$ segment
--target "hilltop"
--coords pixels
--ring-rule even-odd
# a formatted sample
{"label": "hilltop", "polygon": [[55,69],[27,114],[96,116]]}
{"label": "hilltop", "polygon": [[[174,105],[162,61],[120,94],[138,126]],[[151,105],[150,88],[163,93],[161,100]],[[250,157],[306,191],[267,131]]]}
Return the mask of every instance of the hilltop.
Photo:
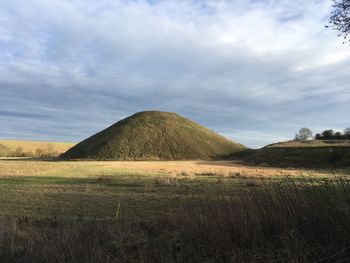
{"label": "hilltop", "polygon": [[309,141],[290,141],[271,144],[257,150],[249,150],[243,155],[243,159],[247,162],[253,164],[263,164],[280,167],[298,167],[321,168],[341,168],[350,166],[350,141],[324,140],[311,140]]}
{"label": "hilltop", "polygon": [[234,153],[246,149],[243,145],[229,140],[222,136],[202,126],[175,113],[155,111],[147,111],[137,113],[127,118],[122,120],[81,142],[66,152],[62,157],[68,159],[89,159],[112,160],[184,160],[209,159],[226,157]]}
{"label": "hilltop", "polygon": [[67,150],[75,145],[75,143],[61,142],[36,141],[25,140],[0,140],[0,156],[5,157],[14,156],[18,157],[22,156],[35,157],[45,157],[50,156],[54,157],[67,151]]}

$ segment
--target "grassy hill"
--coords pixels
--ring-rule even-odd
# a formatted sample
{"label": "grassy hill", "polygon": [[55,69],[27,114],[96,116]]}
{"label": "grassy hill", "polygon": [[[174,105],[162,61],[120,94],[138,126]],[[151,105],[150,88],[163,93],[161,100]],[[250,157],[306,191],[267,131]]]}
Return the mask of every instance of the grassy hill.
{"label": "grassy hill", "polygon": [[294,141],[282,142],[269,145],[258,150],[252,150],[246,151],[245,156],[242,155],[245,161],[252,164],[263,164],[280,167],[298,167],[321,168],[337,168],[350,167],[350,141],[333,141],[311,140],[313,141],[300,142]]}
{"label": "grassy hill", "polygon": [[9,155],[11,152],[11,150],[7,147],[1,144],[0,145],[0,157],[4,157],[9,156]]}
{"label": "grassy hill", "polygon": [[38,157],[51,155],[49,156],[57,156],[62,153],[66,152],[69,149],[75,145],[75,143],[59,142],[34,141],[15,140],[0,140],[0,144],[7,150],[3,150],[0,146],[0,157],[1,153],[5,153],[1,156],[5,157],[12,156],[33,156]]}
{"label": "grassy hill", "polygon": [[72,148],[63,155],[63,158],[72,159],[79,159],[126,160],[186,160],[218,158],[227,156],[234,153],[246,149],[243,145],[233,142],[214,132],[196,123],[174,113],[155,111],[147,111],[138,113],[120,121],[104,130],[83,141]]}

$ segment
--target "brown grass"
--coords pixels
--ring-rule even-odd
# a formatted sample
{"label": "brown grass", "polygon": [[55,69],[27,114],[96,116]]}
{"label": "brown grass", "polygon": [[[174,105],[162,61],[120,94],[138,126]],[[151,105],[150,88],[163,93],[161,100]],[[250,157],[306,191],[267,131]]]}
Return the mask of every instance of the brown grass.
{"label": "brown grass", "polygon": [[[116,162],[78,161],[74,162],[22,160],[0,160],[0,262],[165,262],[314,262],[349,262],[350,256],[350,207],[350,182],[345,178],[337,176],[347,172],[340,170],[331,174],[321,171],[246,166],[228,161]],[[285,180],[286,175],[291,179]]]}
{"label": "brown grass", "polygon": [[153,174],[160,174],[170,176],[209,176],[240,177],[286,177],[290,176],[294,177],[305,176],[326,176],[327,171],[298,169],[287,169],[258,166],[250,166],[244,165],[230,161],[81,161],[65,162],[13,159],[2,159],[0,162],[0,176],[6,176],[19,175],[23,176],[44,175],[58,175],[68,177],[87,177],[93,175],[105,173],[108,174],[131,172],[135,172]]}

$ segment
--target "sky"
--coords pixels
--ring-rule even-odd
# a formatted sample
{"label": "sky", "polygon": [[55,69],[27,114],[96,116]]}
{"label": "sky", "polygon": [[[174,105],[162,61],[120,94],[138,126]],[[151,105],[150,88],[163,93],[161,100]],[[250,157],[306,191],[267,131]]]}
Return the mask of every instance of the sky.
{"label": "sky", "polygon": [[199,123],[233,140],[254,148],[261,147],[270,143],[292,139],[300,127],[308,127],[316,133],[327,129],[342,130],[350,125],[350,46],[337,37],[337,32],[325,28],[332,9],[332,0],[206,0],[147,0],[0,0],[0,139],[23,139],[78,142],[107,127],[121,119],[143,110],[158,110],[175,112]]}

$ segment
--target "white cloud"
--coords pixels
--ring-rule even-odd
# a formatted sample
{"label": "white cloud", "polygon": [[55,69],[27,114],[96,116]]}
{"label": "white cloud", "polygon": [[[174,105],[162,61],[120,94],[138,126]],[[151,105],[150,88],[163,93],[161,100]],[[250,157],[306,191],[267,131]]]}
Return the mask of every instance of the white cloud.
{"label": "white cloud", "polygon": [[[79,140],[127,115],[139,110],[155,108],[180,112],[222,132],[227,132],[232,125],[237,134],[249,132],[251,145],[255,146],[290,136],[301,126],[333,128],[345,125],[342,112],[349,110],[348,95],[350,48],[337,39],[336,33],[325,29],[331,6],[331,1],[243,0],[221,1],[159,1],[152,3],[143,0],[127,1],[106,0],[102,1],[64,0],[18,0],[0,2],[0,102],[5,112],[42,111],[43,106],[53,109],[47,111],[51,125],[70,122],[73,128],[66,129],[67,136],[45,127],[39,134],[56,139],[69,140],[74,129],[74,140]],[[30,126],[14,126],[0,111],[0,120],[6,122],[9,129],[29,134]],[[34,116],[28,119],[41,127],[45,125],[45,119]],[[77,132],[82,126],[91,128]]]}

